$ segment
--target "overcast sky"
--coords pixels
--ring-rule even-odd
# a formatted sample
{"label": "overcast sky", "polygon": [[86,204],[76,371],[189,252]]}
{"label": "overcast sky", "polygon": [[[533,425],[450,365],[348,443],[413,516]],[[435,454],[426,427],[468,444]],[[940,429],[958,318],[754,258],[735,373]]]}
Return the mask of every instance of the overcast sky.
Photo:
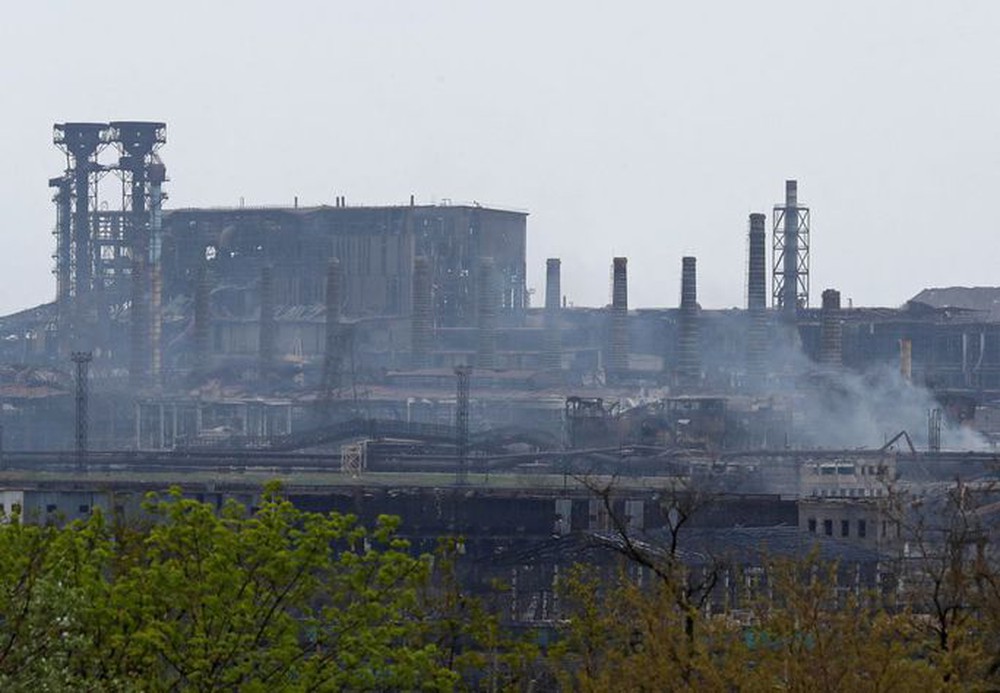
{"label": "overcast sky", "polygon": [[65,160],[51,143],[51,125],[65,120],[166,120],[169,206],[249,204],[331,203],[341,193],[352,203],[436,202],[446,198],[529,210],[528,282],[542,301],[545,257],[562,257],[564,291],[575,305],[607,304],[611,257],[629,256],[631,307],[676,306],[682,255],[698,256],[699,301],[711,309],[744,304],[747,215],[780,202],[786,177],[799,179],[799,200],[812,208],[812,304],[824,288],[837,288],[856,305],[897,305],[927,286],[1000,285],[996,211],[1000,171],[1000,2],[648,2],[518,1],[306,2],[173,0],[167,3],[22,0],[5,4],[0,30],[0,232],[6,244],[0,256],[0,313],[27,307],[53,298],[54,208],[46,180],[61,173]]}

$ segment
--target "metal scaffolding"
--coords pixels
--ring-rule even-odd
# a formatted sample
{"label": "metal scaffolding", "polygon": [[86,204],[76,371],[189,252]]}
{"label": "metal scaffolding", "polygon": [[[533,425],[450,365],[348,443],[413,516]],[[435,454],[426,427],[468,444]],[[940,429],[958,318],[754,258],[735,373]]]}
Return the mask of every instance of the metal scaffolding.
{"label": "metal scaffolding", "polygon": [[109,124],[109,141],[116,145],[119,155],[117,167],[122,183],[122,210],[125,227],[124,234],[131,260],[130,274],[131,284],[130,317],[131,323],[130,380],[134,388],[160,384],[160,310],[161,298],[157,293],[162,287],[160,263],[162,184],[165,179],[165,170],[156,152],[165,142],[165,124],[158,122],[116,121]]}
{"label": "metal scaffolding", "polygon": [[[91,297],[93,268],[95,264],[92,245],[91,211],[97,207],[97,179],[103,169],[97,162],[97,155],[108,142],[108,126],[103,123],[63,123],[54,125],[53,141],[67,156],[66,177],[72,180],[72,216],[69,222],[61,218],[58,233],[61,237],[62,245],[57,240],[57,276],[68,277],[74,301],[70,341],[81,346],[93,340],[92,328],[95,307]],[[59,203],[61,212],[69,211],[70,206],[63,198]],[[69,269],[64,263],[68,260]]]}
{"label": "metal scaffolding", "polygon": [[787,317],[794,317],[797,311],[809,307],[809,285],[810,209],[797,204],[797,181],[789,179],[786,183],[786,197],[784,205],[777,205],[773,207],[772,270],[772,304]]}

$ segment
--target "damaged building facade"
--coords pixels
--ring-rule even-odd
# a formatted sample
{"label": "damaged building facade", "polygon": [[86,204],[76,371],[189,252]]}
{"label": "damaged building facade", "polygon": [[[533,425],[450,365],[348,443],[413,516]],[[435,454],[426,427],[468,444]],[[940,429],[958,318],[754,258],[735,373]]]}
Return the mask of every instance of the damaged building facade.
{"label": "damaged building facade", "polygon": [[[802,532],[878,552],[896,540],[878,505],[888,479],[928,483],[913,470],[939,469],[943,475],[986,468],[1000,424],[1000,319],[981,290],[926,291],[898,308],[844,307],[835,286],[816,292],[810,285],[810,212],[791,179],[773,212],[734,222],[733,242],[747,242],[745,307],[707,310],[698,303],[698,270],[711,256],[678,258],[682,279],[674,306],[650,308],[628,304],[628,257],[610,258],[610,303],[601,307],[570,307],[562,292],[564,264],[558,257],[544,261],[544,300],[533,306],[526,286],[528,213],[473,204],[355,205],[338,196],[329,205],[189,208],[167,205],[166,124],[156,122],[58,123],[53,140],[66,156],[66,170],[54,179],[56,297],[47,304],[0,318],[0,397],[3,431],[0,462],[7,469],[130,469],[186,475],[210,468],[234,473],[258,467],[289,474],[309,470],[325,479],[299,491],[304,504],[364,504],[352,489],[381,474],[403,474],[416,491],[403,505],[433,531],[479,532],[484,557],[531,536],[540,551],[571,529],[605,533],[610,526],[587,490],[567,482],[594,474],[704,483],[749,508],[744,524],[778,522],[785,532]],[[482,508],[433,513],[441,486],[481,485]],[[648,526],[662,509],[650,489],[637,481],[618,505]],[[489,536],[486,506],[500,507],[518,497],[529,525],[501,522],[503,539]],[[222,498],[226,484],[252,499],[254,483],[214,478],[205,492]],[[379,493],[373,512],[393,512],[392,494]],[[10,493],[43,493],[38,489],[8,486]],[[89,498],[78,509],[112,501]]]}
{"label": "damaged building facade", "polygon": [[[455,367],[473,366],[472,426],[533,426],[568,442],[574,429],[567,397],[613,403],[633,418],[660,412],[642,436],[663,439],[682,397],[724,413],[727,426],[693,436],[718,449],[841,444],[816,433],[833,419],[826,415],[856,395],[841,377],[870,378],[877,369],[890,370],[922,392],[947,426],[973,426],[989,439],[997,432],[991,403],[1000,397],[1000,317],[957,290],[924,292],[899,308],[843,307],[836,289],[825,289],[817,307],[810,294],[810,212],[792,179],[771,215],[751,214],[747,223],[746,307],[707,311],[697,302],[697,257],[683,257],[677,307],[652,308],[629,306],[627,257],[612,259],[610,304],[599,308],[568,307],[561,289],[564,266],[557,257],[545,261],[544,302],[532,307],[526,282],[528,214],[520,211],[456,204],[352,205],[341,195],[331,205],[172,209],[167,206],[167,169],[159,155],[166,142],[166,124],[158,122],[57,123],[53,140],[67,158],[64,173],[48,181],[55,192],[55,301],[0,319],[2,361],[48,371],[50,383],[26,399],[24,383],[12,383],[10,439],[70,449],[73,437],[55,430],[44,436],[21,425],[37,407],[70,416],[71,353],[91,353],[91,435],[106,448],[165,449],[223,439],[257,440],[359,417],[448,424],[456,418]],[[914,440],[938,443],[930,422],[907,425]],[[673,430],[671,441],[692,439],[693,433]],[[880,439],[862,436],[854,444],[877,445]],[[896,434],[890,421],[880,436]]]}

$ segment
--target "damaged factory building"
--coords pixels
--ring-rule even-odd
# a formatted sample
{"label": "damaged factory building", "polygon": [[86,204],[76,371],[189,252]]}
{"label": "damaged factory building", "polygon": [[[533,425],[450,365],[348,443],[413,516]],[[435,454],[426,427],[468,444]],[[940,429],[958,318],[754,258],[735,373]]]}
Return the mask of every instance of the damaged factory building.
{"label": "damaged factory building", "polygon": [[[900,308],[843,308],[837,290],[824,290],[821,308],[810,305],[810,209],[799,202],[797,181],[787,181],[784,200],[773,207],[769,263],[766,214],[749,215],[746,302],[743,310],[703,310],[697,301],[697,257],[684,257],[675,308],[629,307],[627,257],[612,259],[610,304],[602,308],[569,307],[561,292],[563,265],[557,257],[546,260],[544,303],[531,307],[526,279],[527,212],[473,205],[447,204],[351,205],[343,195],[321,206],[168,208],[166,168],[159,155],[167,139],[164,122],[57,123],[54,142],[66,156],[66,170],[49,182],[55,193],[55,301],[2,319],[2,360],[18,374],[5,384],[8,442],[21,449],[71,449],[69,392],[70,354],[91,352],[90,435],[104,449],[167,449],[204,444],[267,445],[267,438],[359,418],[449,424],[455,417],[454,368],[473,366],[472,428],[535,427],[567,443],[566,397],[600,399],[626,409],[676,406],[674,399],[724,411],[725,429],[695,437],[710,449],[874,445],[897,431],[887,428],[874,439],[836,440],[814,416],[846,404],[824,398],[853,395],[850,384],[879,368],[894,370],[944,411],[945,426],[979,427],[987,439],[994,433],[993,393],[1000,392],[1000,317],[991,312],[985,290],[927,290]],[[925,423],[909,434],[922,441],[930,434]],[[38,388],[23,381],[31,372],[44,377]],[[687,431],[671,430],[672,440],[692,438]],[[827,387],[847,372],[847,386]],[[671,428],[666,417],[655,428]]]}
{"label": "damaged factory building", "polygon": [[[745,308],[707,311],[697,302],[697,257],[682,258],[680,291],[662,309],[628,305],[628,257],[612,259],[610,305],[596,308],[570,307],[561,292],[563,264],[557,257],[545,261],[544,302],[531,307],[526,282],[527,212],[461,204],[350,205],[344,195],[320,206],[169,208],[167,169],[159,155],[167,140],[164,122],[57,123],[54,141],[67,158],[64,173],[53,179],[56,293],[54,302],[2,318],[2,360],[15,375],[5,383],[8,441],[19,448],[71,449],[74,443],[62,421],[73,417],[68,397],[71,353],[90,352],[90,438],[103,449],[170,449],[207,444],[267,445],[267,438],[359,418],[447,424],[455,420],[455,367],[472,366],[472,429],[510,426],[540,429],[567,443],[567,397],[598,399],[628,409],[676,406],[676,399],[724,412],[725,429],[696,438],[709,449],[876,445],[898,431],[886,427],[875,439],[832,435],[830,421],[811,416],[844,406],[877,370],[891,371],[944,413],[944,427],[977,427],[988,440],[996,418],[990,406],[1000,387],[1000,321],[985,290],[927,290],[899,308],[843,307],[836,289],[823,290],[821,306],[813,307],[810,292],[810,209],[800,202],[797,181],[786,181],[784,201],[774,206],[770,230],[764,213],[751,214],[744,237],[734,223],[734,242],[747,242]],[[908,433],[917,441],[929,437],[926,422]],[[35,425],[26,410],[48,412]],[[903,386],[883,378],[873,389]],[[672,430],[672,439],[691,438],[687,432]],[[666,417],[653,428],[671,428]],[[30,386],[32,372],[44,382]]]}
{"label": "damaged factory building", "polygon": [[[744,528],[769,527],[848,545],[874,567],[899,535],[878,507],[891,484],[925,484],[986,470],[1000,426],[1000,289],[928,289],[897,308],[855,307],[834,288],[810,286],[811,218],[795,180],[786,181],[784,199],[770,211],[733,219],[732,243],[748,247],[745,265],[730,270],[746,278],[744,307],[706,310],[698,301],[698,271],[716,261],[710,254],[677,258],[681,286],[663,288],[663,308],[629,305],[629,258],[611,257],[608,306],[574,307],[563,294],[564,274],[575,270],[556,257],[537,262],[545,297],[535,306],[526,281],[528,212],[469,203],[362,205],[334,195],[332,204],[190,208],[170,205],[164,122],[57,123],[53,140],[67,160],[64,172],[48,181],[54,192],[54,301],[0,319],[0,465],[29,475],[4,482],[4,493],[41,493],[30,474],[46,464],[73,469],[72,493],[83,493],[89,471],[124,469],[130,464],[182,477],[203,468],[218,470],[207,492],[221,501],[227,489],[252,499],[258,487],[244,475],[256,464],[289,475],[308,468],[328,475],[296,490],[303,502],[373,512],[399,512],[418,524],[414,534],[461,530],[486,556],[527,543],[540,552],[578,530],[600,540],[616,507],[638,532],[657,529],[657,482],[707,483]],[[397,498],[382,486],[365,501],[351,490],[385,472],[404,476],[415,497]],[[623,495],[602,508],[586,485],[596,474],[622,478]],[[703,531],[729,532],[721,509]],[[463,496],[440,502],[440,487],[465,488]],[[89,495],[77,508],[112,503]]]}

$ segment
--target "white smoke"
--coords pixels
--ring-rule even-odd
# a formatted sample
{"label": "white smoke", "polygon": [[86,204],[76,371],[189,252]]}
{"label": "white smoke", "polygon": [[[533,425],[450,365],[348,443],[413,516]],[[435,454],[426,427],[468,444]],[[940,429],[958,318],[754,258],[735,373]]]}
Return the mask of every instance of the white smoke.
{"label": "white smoke", "polygon": [[[780,364],[783,376],[780,387],[795,401],[793,412],[793,440],[797,445],[833,448],[879,448],[901,431],[906,431],[918,449],[927,449],[930,411],[941,407],[930,391],[905,379],[897,368],[886,364],[878,365],[860,373],[843,368],[823,368],[804,355],[795,338],[777,339],[786,346],[771,352],[776,354],[775,365]],[[947,450],[987,450],[990,444],[979,433],[944,419],[941,426],[941,447]]]}

